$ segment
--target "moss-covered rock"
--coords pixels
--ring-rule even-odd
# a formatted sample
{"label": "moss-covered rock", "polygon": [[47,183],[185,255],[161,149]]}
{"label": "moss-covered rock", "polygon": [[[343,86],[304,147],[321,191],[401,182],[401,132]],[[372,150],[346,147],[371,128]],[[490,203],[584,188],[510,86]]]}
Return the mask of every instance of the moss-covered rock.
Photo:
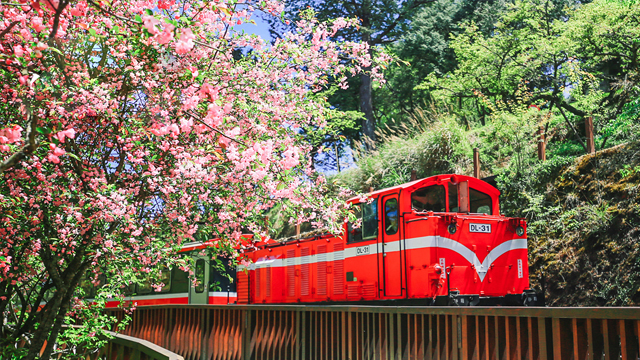
{"label": "moss-covered rock", "polygon": [[633,142],[580,157],[560,171],[559,175],[546,189],[542,207],[543,211],[536,220],[530,235],[530,261],[532,284],[536,287],[545,287],[548,305],[561,306],[625,305],[640,305],[640,143]]}

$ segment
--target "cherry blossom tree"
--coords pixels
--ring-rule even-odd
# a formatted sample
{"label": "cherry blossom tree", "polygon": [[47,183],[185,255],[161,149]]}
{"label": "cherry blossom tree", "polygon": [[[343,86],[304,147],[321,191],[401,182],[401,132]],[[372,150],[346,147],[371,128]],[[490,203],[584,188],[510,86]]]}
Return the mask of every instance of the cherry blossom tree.
{"label": "cherry blossom tree", "polygon": [[[103,280],[98,298],[119,297],[127,283],[146,277],[162,265],[187,267],[187,262],[174,256],[183,242],[193,240],[195,233],[220,240],[221,247],[236,257],[243,228],[259,236],[266,233],[263,213],[277,202],[286,201],[286,211],[299,221],[310,221],[338,232],[346,207],[321,195],[325,180],[311,170],[307,147],[299,135],[307,129],[321,127],[330,109],[315,92],[329,80],[371,65],[366,44],[331,41],[333,34],[356,21],[345,19],[319,24],[310,12],[303,15],[296,31],[270,45],[259,38],[234,31],[234,26],[249,22],[255,10],[276,15],[282,12],[282,4],[273,1],[247,2],[240,0],[3,0],[0,4],[0,295],[0,355],[47,359],[57,350],[56,340],[65,336],[65,324],[80,316],[92,335],[110,320],[101,316],[97,305],[83,302],[78,285],[82,279]],[[351,58],[353,67],[344,66],[344,58]]]}

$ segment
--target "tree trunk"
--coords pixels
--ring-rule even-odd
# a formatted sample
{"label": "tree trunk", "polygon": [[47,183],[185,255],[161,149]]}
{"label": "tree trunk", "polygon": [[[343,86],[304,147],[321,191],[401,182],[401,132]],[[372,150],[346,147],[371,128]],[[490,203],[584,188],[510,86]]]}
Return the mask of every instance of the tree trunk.
{"label": "tree trunk", "polygon": [[[361,74],[360,77],[361,82],[359,96],[360,94],[360,110],[364,113],[365,117],[362,121],[362,131],[365,138],[364,139],[368,149],[372,148],[375,143],[376,139],[375,131],[376,127],[376,120],[373,113],[372,96],[372,82],[371,77],[367,74]],[[371,69],[367,69],[364,71],[368,71]]]}
{"label": "tree trunk", "polygon": [[[372,93],[372,80],[370,75],[371,67],[363,68],[363,72],[360,76],[361,82],[359,92],[359,106],[364,115],[362,122],[363,141],[367,149],[374,149],[376,138],[375,132],[376,126],[376,121],[373,110]],[[361,18],[361,40],[369,45],[368,53],[373,60],[373,46],[370,31],[371,27],[370,18],[370,4],[368,6],[363,3],[360,16]]]}

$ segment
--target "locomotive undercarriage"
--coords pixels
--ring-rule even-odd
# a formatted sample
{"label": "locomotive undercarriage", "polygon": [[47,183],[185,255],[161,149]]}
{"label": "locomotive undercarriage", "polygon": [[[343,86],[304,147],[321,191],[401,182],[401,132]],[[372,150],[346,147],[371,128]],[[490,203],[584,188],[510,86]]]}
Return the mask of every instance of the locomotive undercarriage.
{"label": "locomotive undercarriage", "polygon": [[[450,295],[438,296],[434,298],[412,299],[376,300],[344,301],[336,302],[328,302],[297,303],[300,305],[307,305],[311,306],[320,305],[354,305],[387,306],[457,306],[461,307],[470,306],[545,306],[545,302],[543,296],[534,292],[533,290],[526,290],[521,294],[511,294],[499,297],[481,297],[476,294],[471,295],[467,294],[460,294],[456,291],[452,291]],[[282,304],[271,304],[274,305],[291,305],[291,303],[284,303]]]}

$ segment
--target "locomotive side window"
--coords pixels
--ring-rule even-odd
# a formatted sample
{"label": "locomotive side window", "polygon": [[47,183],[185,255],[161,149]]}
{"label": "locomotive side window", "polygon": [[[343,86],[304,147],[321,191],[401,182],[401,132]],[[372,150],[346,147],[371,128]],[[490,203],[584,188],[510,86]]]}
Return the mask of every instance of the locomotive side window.
{"label": "locomotive side window", "polygon": [[[348,238],[347,242],[349,243],[361,241],[362,239],[362,225],[358,228],[354,228],[353,223],[349,221],[347,228],[348,234]],[[362,209],[361,204],[357,204],[354,206],[355,214],[355,215],[357,219],[361,219],[362,213]]]}
{"label": "locomotive side window", "polygon": [[195,293],[202,293],[204,290],[205,264],[205,260],[203,259],[198,259],[196,262],[194,274],[196,279]]}
{"label": "locomotive side window", "polygon": [[378,222],[377,199],[368,204],[366,203],[357,204],[355,207],[356,213],[355,212],[356,217],[362,220],[360,228],[355,228],[351,222],[348,223],[348,243],[356,242],[364,240],[369,240],[377,238],[378,232]]}
{"label": "locomotive side window", "polygon": [[369,240],[377,238],[378,232],[378,221],[377,200],[375,200],[369,204],[362,204],[363,211],[362,232],[362,240]]}
{"label": "locomotive side window", "polygon": [[449,211],[452,212],[457,212],[459,211],[458,198],[458,186],[453,184],[454,183],[448,183],[449,205]]}
{"label": "locomotive side window", "polygon": [[492,214],[492,204],[491,197],[488,195],[474,189],[470,189],[470,212],[475,213],[484,213],[490,215]]}
{"label": "locomotive side window", "polygon": [[445,198],[445,190],[443,185],[432,185],[415,190],[411,195],[412,209],[419,211],[425,211],[442,212],[446,211],[445,206],[446,201]]}
{"label": "locomotive side window", "polygon": [[385,201],[385,223],[384,221],[385,233],[388,235],[392,235],[397,233],[398,229],[398,203],[397,199],[393,198]]}

